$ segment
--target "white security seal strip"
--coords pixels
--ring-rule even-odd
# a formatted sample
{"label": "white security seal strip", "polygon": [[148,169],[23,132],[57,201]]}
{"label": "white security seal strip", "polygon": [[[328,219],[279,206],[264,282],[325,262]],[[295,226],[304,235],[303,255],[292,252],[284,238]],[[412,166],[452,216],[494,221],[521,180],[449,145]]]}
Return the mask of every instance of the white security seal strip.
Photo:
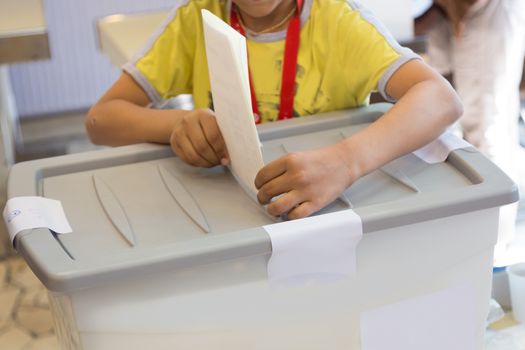
{"label": "white security seal strip", "polygon": [[361,219],[352,209],[342,211],[263,226],[271,238],[272,254],[268,263],[268,277],[271,285],[300,285],[312,281],[336,280],[356,274],[356,248],[362,236],[362,224]]}
{"label": "white security seal strip", "polygon": [[427,145],[413,152],[413,154],[429,164],[433,164],[443,162],[447,159],[448,155],[453,151],[457,149],[465,148],[469,147],[473,147],[471,144],[449,132],[445,132],[438,138]]}
{"label": "white security seal strip", "polygon": [[62,205],[60,201],[42,197],[30,196],[25,197],[15,197],[8,200],[3,212],[3,217],[11,239],[12,244],[15,238],[18,233],[24,230],[38,228],[48,228],[57,233],[71,233],[72,229],[65,215]]}

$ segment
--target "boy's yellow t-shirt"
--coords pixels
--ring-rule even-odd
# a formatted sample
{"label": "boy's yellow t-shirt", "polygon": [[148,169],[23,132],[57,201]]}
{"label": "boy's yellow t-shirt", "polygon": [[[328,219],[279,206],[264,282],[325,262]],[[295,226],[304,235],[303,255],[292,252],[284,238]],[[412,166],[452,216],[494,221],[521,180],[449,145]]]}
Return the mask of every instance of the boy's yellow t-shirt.
{"label": "boy's yellow t-shirt", "polygon": [[[294,116],[300,116],[367,105],[369,94],[376,89],[389,100],[385,90],[389,78],[400,66],[418,56],[408,49],[401,47],[375,18],[359,4],[344,0],[305,0],[301,16],[301,28],[294,105]],[[205,51],[201,13],[201,9],[207,9],[228,23],[231,0],[182,0],[146,45],[123,69],[135,79],[155,104],[181,94],[193,94],[195,108],[213,107]],[[247,43],[251,77],[255,91],[262,122],[278,120],[281,80],[281,66],[283,59],[286,31],[247,37]]]}

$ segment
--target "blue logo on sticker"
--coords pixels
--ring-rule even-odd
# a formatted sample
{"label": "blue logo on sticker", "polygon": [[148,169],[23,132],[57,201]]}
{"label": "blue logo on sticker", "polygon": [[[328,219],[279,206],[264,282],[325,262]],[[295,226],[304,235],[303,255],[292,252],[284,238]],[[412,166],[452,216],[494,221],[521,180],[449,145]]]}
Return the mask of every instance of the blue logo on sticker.
{"label": "blue logo on sticker", "polygon": [[21,214],[21,211],[17,209],[9,213],[8,217],[7,218],[8,223],[9,223],[16,217]]}

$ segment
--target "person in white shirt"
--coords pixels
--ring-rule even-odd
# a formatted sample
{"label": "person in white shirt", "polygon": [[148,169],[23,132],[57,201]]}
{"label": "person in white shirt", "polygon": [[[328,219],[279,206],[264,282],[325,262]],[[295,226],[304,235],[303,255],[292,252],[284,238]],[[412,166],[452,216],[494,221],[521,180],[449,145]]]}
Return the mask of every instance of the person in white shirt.
{"label": "person in white shirt", "polygon": [[[464,138],[487,155],[512,178],[517,182],[517,154],[519,147],[518,121],[520,106],[519,86],[522,75],[525,51],[525,0],[434,0],[427,12],[416,20],[416,33],[427,29],[429,63],[443,75],[452,74],[455,87],[464,104],[464,113],[458,124]],[[500,228],[495,260],[496,265],[507,265],[506,247],[514,237],[517,204],[502,209],[500,217]],[[417,2],[423,7],[429,0],[422,0]]]}

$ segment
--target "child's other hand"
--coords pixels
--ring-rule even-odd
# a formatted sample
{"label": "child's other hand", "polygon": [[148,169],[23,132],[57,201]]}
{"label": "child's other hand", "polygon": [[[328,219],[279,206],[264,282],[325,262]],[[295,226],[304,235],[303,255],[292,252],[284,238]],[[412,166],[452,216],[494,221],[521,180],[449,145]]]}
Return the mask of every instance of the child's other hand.
{"label": "child's other hand", "polygon": [[283,195],[267,206],[267,210],[269,214],[277,216],[287,213],[290,220],[308,216],[323,208],[337,198],[355,179],[345,160],[348,156],[344,154],[345,150],[340,143],[325,148],[304,152],[291,153],[276,160],[263,167],[256,176],[255,185],[259,191],[257,195],[260,204],[268,204],[273,197]]}
{"label": "child's other hand", "polygon": [[182,160],[191,165],[203,167],[212,167],[219,164],[227,165],[229,160],[225,143],[216,121],[215,115],[213,111],[209,109],[197,109],[185,115],[175,127],[171,133],[170,142],[171,148]]}

